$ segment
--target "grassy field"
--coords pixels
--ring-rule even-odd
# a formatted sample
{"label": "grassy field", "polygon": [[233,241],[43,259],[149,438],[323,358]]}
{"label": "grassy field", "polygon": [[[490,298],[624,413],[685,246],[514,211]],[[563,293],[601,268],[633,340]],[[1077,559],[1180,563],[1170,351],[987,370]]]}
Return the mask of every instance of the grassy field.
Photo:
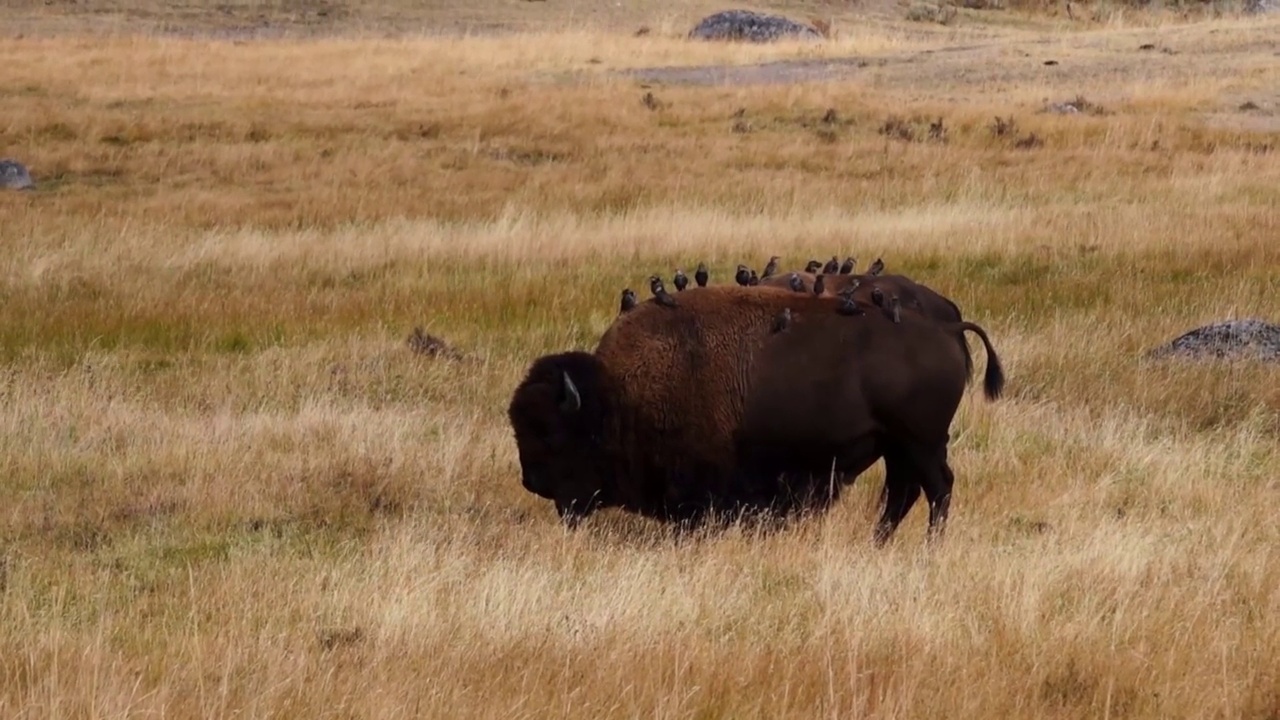
{"label": "grassy field", "polygon": [[[1189,24],[1116,21],[1049,33],[1042,23],[855,24],[826,46],[692,46],[676,24],[647,36],[589,28],[498,37],[241,41],[67,34],[74,12],[16,5],[30,36],[0,44],[0,153],[28,163],[41,188],[0,197],[0,717],[536,718],[1277,718],[1280,706],[1280,367],[1144,361],[1143,351],[1206,321],[1253,315],[1280,322],[1279,20],[1225,18]],[[869,543],[883,474],[873,467],[831,513],[764,536],[737,529],[687,536],[611,511],[566,534],[548,504],[523,491],[504,409],[528,362],[545,352],[591,347],[613,318],[620,289],[706,261],[720,283],[743,261],[759,268],[772,253],[792,263],[844,254],[885,263],[950,296],[990,333],[1010,375],[1006,398],[989,404],[971,387],[952,429],[956,492],[946,542],[924,546],[925,509],[918,506],[884,550]],[[795,85],[677,86],[627,78],[624,69],[850,58],[866,60],[833,80]],[[417,325],[463,352],[459,361],[414,354],[404,341]],[[1102,109],[1069,116],[1037,111],[1080,94]],[[926,131],[941,116],[945,137]]]}

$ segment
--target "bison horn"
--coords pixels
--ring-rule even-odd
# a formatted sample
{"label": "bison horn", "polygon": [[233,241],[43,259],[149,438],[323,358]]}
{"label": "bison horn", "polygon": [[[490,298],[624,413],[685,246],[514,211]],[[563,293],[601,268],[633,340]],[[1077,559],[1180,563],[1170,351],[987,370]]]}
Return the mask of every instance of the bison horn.
{"label": "bison horn", "polygon": [[561,410],[567,413],[578,411],[582,405],[580,393],[567,372],[562,372],[563,378],[565,397],[561,404]]}

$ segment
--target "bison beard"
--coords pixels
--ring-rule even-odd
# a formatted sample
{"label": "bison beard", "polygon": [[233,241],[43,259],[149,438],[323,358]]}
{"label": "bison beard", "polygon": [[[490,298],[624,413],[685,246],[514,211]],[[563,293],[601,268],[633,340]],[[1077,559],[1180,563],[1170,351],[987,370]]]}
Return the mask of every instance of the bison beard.
{"label": "bison beard", "polygon": [[[882,457],[886,464],[887,501],[874,538],[880,543],[889,539],[923,490],[930,506],[930,536],[940,532],[947,517],[954,477],[946,461],[948,432],[969,376],[958,336],[966,329],[980,335],[988,353],[984,386],[989,400],[999,396],[1004,373],[983,329],[971,323],[942,324],[904,306],[899,324],[874,307],[855,317],[837,313],[838,298],[797,295],[786,290],[721,286],[687,289],[675,310],[647,301],[614,322],[592,354],[578,352],[549,355],[535,360],[507,410],[515,435],[525,488],[554,501],[561,518],[572,525],[598,508],[617,507],[657,519],[698,522],[715,515],[788,515],[796,511],[824,509],[837,499],[841,482],[831,482],[833,463],[836,477],[848,483]],[[787,307],[792,311],[787,332],[774,333],[776,318]]]}

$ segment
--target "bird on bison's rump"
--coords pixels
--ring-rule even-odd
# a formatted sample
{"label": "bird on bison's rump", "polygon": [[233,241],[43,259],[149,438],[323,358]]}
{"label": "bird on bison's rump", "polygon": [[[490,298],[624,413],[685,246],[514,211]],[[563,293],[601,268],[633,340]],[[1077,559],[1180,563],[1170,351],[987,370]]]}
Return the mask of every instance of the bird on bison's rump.
{"label": "bird on bison's rump", "polygon": [[[861,316],[839,314],[841,299],[772,289],[722,285],[686,290],[677,309],[661,307],[651,298],[616,320],[592,352],[565,352],[536,358],[514,393],[508,409],[526,490],[553,501],[560,518],[571,527],[597,509],[615,507],[662,520],[698,522],[720,513],[781,514],[828,507],[838,496],[839,484],[828,482],[832,471],[851,480],[884,456],[888,499],[874,537],[878,543],[886,542],[923,490],[930,503],[930,535],[941,529],[948,512],[953,475],[946,461],[949,428],[969,378],[956,336],[967,330],[977,333],[988,351],[984,387],[989,400],[999,396],[1005,378],[985,331],[971,323],[944,324],[904,309],[899,324],[869,305]],[[790,314],[783,333],[776,329],[783,310]]]}
{"label": "bird on bison's rump", "polygon": [[[930,288],[902,275],[833,275],[827,274],[824,278],[822,295],[837,296],[848,293],[849,288],[853,287],[852,298],[855,302],[877,305],[877,310],[887,314],[887,310],[872,301],[877,289],[886,296],[895,295],[899,298],[902,309],[915,311],[940,322],[963,322],[960,309],[953,301]],[[787,273],[760,280],[760,286],[791,289],[790,274],[797,275],[802,286],[811,288],[817,279],[817,275],[801,272]],[[965,349],[966,369],[972,371],[972,358],[969,352],[968,345],[963,336],[958,336],[958,342]]]}
{"label": "bird on bison's rump", "polygon": [[[904,306],[911,307],[929,316],[942,321],[957,322],[963,319],[957,304],[928,287],[902,275],[883,275],[851,274],[847,275],[825,273],[824,289],[826,294],[834,296],[856,284],[856,298],[869,302],[872,286],[879,287],[884,293],[897,294],[903,301]],[[811,287],[819,274],[800,271],[792,271],[761,279],[760,286],[769,287],[790,288],[791,276],[795,274],[806,287]]]}
{"label": "bird on bison's rump", "polygon": [[[843,266],[837,274],[826,273],[820,289],[816,294],[839,297],[849,293],[849,287],[853,288],[852,299],[857,302],[873,304],[888,314],[890,310],[873,301],[877,294],[898,295],[901,308],[914,310],[941,322],[962,322],[964,318],[955,302],[926,286],[900,275],[843,274]],[[807,288],[816,289],[818,274],[806,271],[778,272],[753,282],[752,272],[745,264],[738,264],[735,280],[739,285],[786,288],[801,293]],[[958,342],[965,349],[966,369],[972,373],[972,359],[966,339],[959,335]],[[852,272],[855,260],[851,257],[846,260],[846,264]],[[821,265],[819,261],[811,260],[808,266]],[[884,262],[877,257],[877,262],[882,269]],[[779,256],[771,256],[771,262],[777,260]]]}

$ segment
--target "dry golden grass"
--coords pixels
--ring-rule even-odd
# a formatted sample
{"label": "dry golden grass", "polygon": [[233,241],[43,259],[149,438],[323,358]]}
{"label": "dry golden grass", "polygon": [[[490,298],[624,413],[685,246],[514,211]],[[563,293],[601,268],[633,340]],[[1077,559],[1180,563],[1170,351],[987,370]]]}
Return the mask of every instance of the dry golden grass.
{"label": "dry golden grass", "polygon": [[[0,45],[0,152],[28,161],[42,189],[0,196],[0,711],[2,717],[620,717],[1275,718],[1280,711],[1280,369],[1270,365],[1143,362],[1142,351],[1196,325],[1230,316],[1280,317],[1280,174],[1276,131],[1203,120],[1280,87],[1272,19],[1143,29],[1109,28],[1052,39],[1013,29],[869,32],[826,49],[709,47],[583,31],[493,39],[246,43],[143,38],[29,38]],[[1007,398],[989,404],[971,389],[953,426],[957,494],[946,542],[926,548],[921,507],[883,551],[869,544],[882,471],[872,469],[831,513],[761,537],[739,529],[685,536],[612,512],[566,534],[546,503],[523,492],[504,411],[512,388],[535,355],[592,344],[613,317],[620,288],[706,260],[723,283],[737,263],[780,253],[793,262],[850,252],[942,290],[991,333],[1011,378]],[[636,82],[609,72],[652,65],[734,64],[848,53],[877,60],[839,82],[747,87],[652,87],[665,109],[647,110]],[[890,116],[946,119],[947,142],[901,141],[878,132]],[[451,362],[410,353],[403,341],[415,324],[450,340],[468,359]],[[1056,117],[1035,110],[1082,92],[1109,114]],[[989,129],[995,115],[1016,117],[1018,133],[1000,139]],[[1136,53],[1153,31],[1179,55]],[[751,132],[731,132],[738,107]]]}

